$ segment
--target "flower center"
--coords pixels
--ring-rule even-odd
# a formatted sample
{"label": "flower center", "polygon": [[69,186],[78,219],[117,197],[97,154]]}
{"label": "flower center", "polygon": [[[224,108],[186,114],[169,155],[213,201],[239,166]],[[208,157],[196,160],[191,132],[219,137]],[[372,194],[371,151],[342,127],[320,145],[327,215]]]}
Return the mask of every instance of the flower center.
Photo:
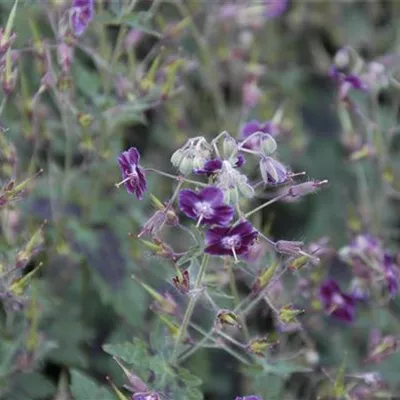
{"label": "flower center", "polygon": [[232,235],[234,236],[229,236],[222,239],[222,246],[228,249],[239,247],[241,242],[241,239],[239,235]]}
{"label": "flower center", "polygon": [[338,307],[343,305],[344,304],[344,300],[342,296],[340,294],[336,293],[332,296],[332,302],[334,306]]}
{"label": "flower center", "polygon": [[208,202],[198,202],[195,204],[195,208],[199,215],[206,218],[210,218],[213,214],[213,209],[210,203]]}

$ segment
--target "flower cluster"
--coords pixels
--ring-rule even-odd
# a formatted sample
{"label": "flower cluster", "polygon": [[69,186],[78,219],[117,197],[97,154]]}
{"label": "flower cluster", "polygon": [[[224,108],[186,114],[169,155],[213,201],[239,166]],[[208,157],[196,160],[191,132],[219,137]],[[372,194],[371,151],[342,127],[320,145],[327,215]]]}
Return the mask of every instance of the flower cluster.
{"label": "flower cluster", "polygon": [[[122,180],[117,186],[124,185],[128,193],[136,195],[141,200],[147,190],[147,175],[154,173],[172,179],[177,183],[169,200],[165,204],[158,200],[154,194],[150,194],[157,211],[144,225],[138,236],[141,242],[158,256],[168,259],[172,264],[176,273],[171,282],[180,293],[189,297],[189,302],[183,317],[171,294],[160,294],[145,284],[140,282],[143,287],[155,300],[152,309],[167,326],[176,341],[171,362],[176,364],[186,352],[179,353],[180,346],[193,342],[188,330],[196,301],[201,297],[211,303],[215,312],[214,325],[208,336],[215,336],[227,329],[245,329],[244,311],[219,308],[208,291],[205,281],[208,266],[217,257],[223,257],[224,265],[232,268],[234,264],[242,263],[244,269],[251,264],[255,265],[269,251],[292,257],[304,257],[318,264],[318,258],[305,250],[302,242],[281,240],[274,241],[254,226],[250,217],[274,202],[286,198],[298,198],[316,191],[325,181],[294,182],[294,177],[303,174],[293,174],[276,156],[278,146],[274,137],[279,133],[273,130],[273,124],[261,124],[251,120],[243,129],[244,134],[238,139],[233,138],[226,130],[210,141],[203,137],[192,138],[172,154],[171,163],[179,172],[179,176],[152,168],[143,168],[140,163],[140,156],[136,148],[131,148],[121,153],[117,160],[122,174]],[[304,312],[286,301],[275,310],[280,331],[292,332],[301,329],[298,316]],[[185,251],[177,253],[164,240],[163,229],[171,225],[186,232],[190,231],[190,236],[196,243]],[[257,275],[253,274],[252,295],[262,298],[270,283],[279,282],[276,278],[280,263],[276,263]],[[248,354],[262,356],[276,344],[277,340],[246,338],[246,342],[239,344]],[[251,208],[253,200],[262,196],[265,188],[278,189],[275,197]],[[239,396],[236,400],[262,400],[259,396]],[[338,304],[338,295],[332,294],[329,307]],[[191,280],[191,269],[199,264],[195,280]],[[226,274],[215,261],[216,274]],[[141,399],[142,392],[134,394],[134,399]],[[187,219],[179,217],[177,207]],[[337,307],[331,314],[340,314]],[[258,178],[253,176],[255,171],[259,171]],[[145,240],[143,236],[149,236],[151,241]],[[153,395],[150,391],[146,396]]]}
{"label": "flower cluster", "polygon": [[382,241],[375,237],[369,234],[360,234],[354,238],[348,246],[342,248],[339,252],[340,258],[351,266],[354,277],[352,282],[353,290],[353,294],[357,299],[364,300],[370,298],[373,293],[378,296],[382,294],[386,294],[393,299],[398,293],[399,287],[398,278],[399,280],[400,267],[397,263],[395,256],[384,246]]}

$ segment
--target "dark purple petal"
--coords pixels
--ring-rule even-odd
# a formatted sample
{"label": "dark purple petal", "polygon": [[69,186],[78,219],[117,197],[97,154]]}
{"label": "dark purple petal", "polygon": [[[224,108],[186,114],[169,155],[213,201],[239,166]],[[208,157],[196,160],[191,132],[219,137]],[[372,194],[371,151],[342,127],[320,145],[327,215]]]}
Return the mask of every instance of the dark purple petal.
{"label": "dark purple petal", "polygon": [[205,163],[202,169],[198,169],[194,170],[194,173],[199,175],[204,174],[209,176],[216,172],[222,168],[222,160],[217,158],[217,159],[210,160],[206,162]]}
{"label": "dark purple petal", "polygon": [[205,252],[210,254],[219,255],[232,255],[232,256],[244,254],[248,252],[249,246],[253,243],[257,236],[257,232],[248,221],[244,221],[233,227],[225,228],[220,227],[213,228],[206,232],[206,245]]}
{"label": "dark purple petal", "polygon": [[231,206],[223,204],[224,196],[222,191],[218,188],[213,186],[209,186],[201,190],[198,194],[191,190],[182,190],[179,195],[179,205],[181,210],[189,217],[193,219],[197,219],[201,224],[212,224],[225,225],[229,223],[233,217],[234,211]]}
{"label": "dark purple petal", "polygon": [[220,241],[215,243],[210,245],[205,248],[205,253],[213,255],[228,255],[233,256],[232,250],[223,246]]}
{"label": "dark purple petal", "polygon": [[211,205],[216,206],[220,205],[222,204],[224,199],[224,195],[222,191],[218,188],[214,186],[208,186],[200,191],[199,195],[199,199],[202,201],[206,201],[210,203]]}
{"label": "dark purple petal", "polygon": [[234,165],[237,168],[239,168],[244,165],[246,161],[243,155],[239,155],[237,158],[237,159]]}
{"label": "dark purple petal", "polygon": [[179,202],[179,207],[184,214],[193,219],[197,219],[199,215],[195,208],[195,204],[200,201],[199,195],[197,194],[193,191],[189,189],[180,190],[178,204]]}
{"label": "dark purple petal", "polygon": [[213,218],[212,217],[213,224],[220,225],[226,225],[230,223],[232,219],[234,214],[234,210],[232,206],[228,205],[223,205],[215,207],[215,214]]}
{"label": "dark purple petal", "polygon": [[217,242],[227,235],[231,228],[227,227],[214,227],[206,231],[205,236],[206,245],[212,244]]}

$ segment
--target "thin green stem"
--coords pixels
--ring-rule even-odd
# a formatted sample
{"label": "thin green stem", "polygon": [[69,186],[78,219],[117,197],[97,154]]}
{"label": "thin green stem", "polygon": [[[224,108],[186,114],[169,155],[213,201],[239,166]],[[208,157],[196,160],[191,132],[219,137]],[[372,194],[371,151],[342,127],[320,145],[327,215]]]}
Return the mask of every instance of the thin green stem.
{"label": "thin green stem", "polygon": [[[227,260],[228,266],[227,264],[229,275],[230,288],[234,299],[234,305],[236,306],[241,303],[240,302],[240,298],[236,283],[234,272],[232,264],[228,261]],[[241,317],[238,319],[243,327],[243,332],[246,339],[246,340],[250,340],[250,336],[249,331],[246,324],[245,318]]]}
{"label": "thin green stem", "polygon": [[264,203],[252,210],[248,212],[243,216],[246,218],[247,218],[255,213],[272,204],[288,196],[288,193],[284,193]]}
{"label": "thin green stem", "polygon": [[[177,357],[180,344],[181,344],[186,336],[188,327],[197,301],[197,293],[191,297],[189,301],[177,339],[175,345],[171,361],[173,364],[177,362]],[[209,255],[205,254],[201,263],[199,272],[193,289],[195,293],[201,287],[206,271],[209,261]]]}
{"label": "thin green stem", "polygon": [[182,177],[184,176],[179,176],[167,173],[154,168],[146,168],[145,170],[148,172],[154,172],[160,175],[179,181],[181,181],[203,187],[207,187],[209,185],[208,184],[192,180]]}

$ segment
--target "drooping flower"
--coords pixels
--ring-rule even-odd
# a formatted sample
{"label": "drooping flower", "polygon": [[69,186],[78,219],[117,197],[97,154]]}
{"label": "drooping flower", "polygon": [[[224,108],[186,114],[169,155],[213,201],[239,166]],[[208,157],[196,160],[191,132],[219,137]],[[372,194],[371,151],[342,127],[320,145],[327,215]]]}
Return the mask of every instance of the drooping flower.
{"label": "drooping flower", "polygon": [[228,227],[216,227],[209,229],[206,233],[206,245],[205,252],[214,255],[229,255],[235,257],[236,260],[238,255],[246,254],[257,237],[258,233],[249,221],[242,221],[236,225]]}
{"label": "drooping flower", "polygon": [[281,184],[285,182],[289,179],[289,172],[285,166],[281,163],[275,159],[271,157],[262,157],[259,164],[261,175],[263,180],[265,184],[272,185],[276,185]]}
{"label": "drooping flower", "polygon": [[75,35],[78,36],[82,35],[93,18],[94,14],[94,0],[74,0],[73,3],[70,16],[72,29]]}
{"label": "drooping flower", "polygon": [[234,212],[233,208],[229,205],[224,204],[224,196],[222,191],[218,187],[210,186],[203,189],[198,193],[188,189],[181,190],[179,194],[179,208],[190,218],[197,220],[199,224],[206,224],[227,225],[232,220]]}
{"label": "drooping flower", "polygon": [[143,199],[143,194],[147,189],[147,184],[144,169],[139,165],[140,161],[140,155],[136,148],[132,147],[129,150],[122,152],[118,158],[118,163],[122,173],[123,180],[117,184],[117,187],[123,183],[128,193],[136,195],[139,200]]}
{"label": "drooping flower", "polygon": [[329,314],[338,319],[345,322],[352,322],[355,317],[355,300],[353,297],[342,292],[336,281],[331,279],[325,282],[321,285],[319,295],[325,310]]}

